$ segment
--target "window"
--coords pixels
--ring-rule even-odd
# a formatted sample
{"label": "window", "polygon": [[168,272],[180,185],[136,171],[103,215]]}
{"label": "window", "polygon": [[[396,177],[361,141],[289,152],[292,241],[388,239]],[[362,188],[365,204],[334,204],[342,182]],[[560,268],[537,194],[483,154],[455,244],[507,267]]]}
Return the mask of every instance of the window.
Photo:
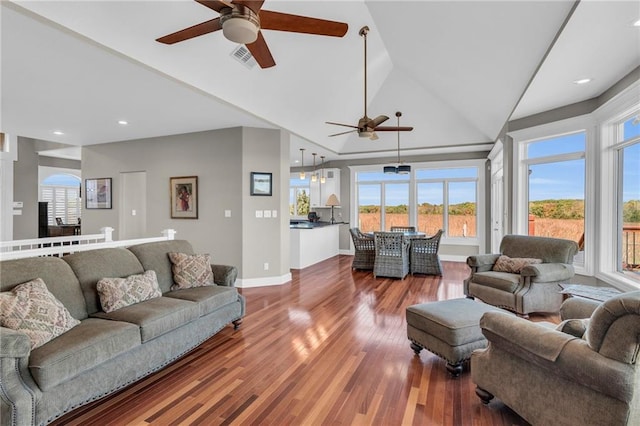
{"label": "window", "polygon": [[472,239],[472,244],[477,243],[478,233],[478,210],[477,205],[479,188],[480,168],[476,160],[473,167],[450,167],[448,163],[437,163],[414,166],[414,171],[408,175],[393,175],[385,174],[380,171],[359,171],[355,173],[357,213],[356,224],[364,232],[390,230],[391,226],[415,226],[420,231],[432,235],[443,228],[445,238]]}
{"label": "window", "polygon": [[290,180],[289,210],[290,216],[296,216],[307,217],[310,210],[310,178],[300,179],[296,173],[295,177],[291,177]]}
{"label": "window", "polygon": [[521,146],[522,170],[526,172],[525,186],[526,206],[523,210],[527,218],[526,234],[530,235],[574,240],[580,247],[580,251],[574,262],[578,265],[584,265],[585,204],[585,186],[586,170],[585,165],[586,131],[572,133],[524,142]]}
{"label": "window", "polygon": [[424,229],[428,235],[433,235],[440,229],[445,230],[445,236],[462,238],[477,237],[477,193],[478,171],[477,166],[467,168],[449,168],[419,169],[416,173],[417,186],[418,224],[419,229]]}
{"label": "window", "polygon": [[362,232],[371,232],[383,230],[389,231],[392,226],[409,226],[409,175],[389,175],[377,172],[357,172],[358,194],[358,226]]}
{"label": "window", "polygon": [[48,221],[49,225],[56,225],[56,218],[60,218],[63,224],[77,224],[81,214],[80,189],[80,179],[74,176],[58,174],[49,177],[43,181],[40,187],[40,201],[48,202]]}
{"label": "window", "polygon": [[618,243],[617,270],[629,278],[640,283],[640,115],[636,115],[619,124],[620,135],[617,146],[620,175],[619,179],[618,202],[618,223],[617,227]]}

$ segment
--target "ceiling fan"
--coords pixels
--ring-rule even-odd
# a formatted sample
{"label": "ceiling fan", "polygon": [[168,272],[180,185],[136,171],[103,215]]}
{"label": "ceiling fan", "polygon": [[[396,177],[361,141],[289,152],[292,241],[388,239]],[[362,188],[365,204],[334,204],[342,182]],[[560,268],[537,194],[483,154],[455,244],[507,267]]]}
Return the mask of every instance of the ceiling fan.
{"label": "ceiling fan", "polygon": [[369,26],[365,26],[360,29],[359,34],[364,38],[364,116],[360,118],[357,125],[352,125],[333,122],[325,122],[329,124],[347,127],[356,129],[329,135],[331,137],[341,135],[353,132],[357,132],[360,137],[367,137],[372,140],[377,140],[378,138],[376,131],[412,131],[414,127],[400,126],[393,127],[389,126],[379,126],[390,118],[384,115],[380,115],[373,119],[370,119],[367,115],[367,35],[369,31]]}
{"label": "ceiling fan", "polygon": [[344,23],[266,10],[261,10],[264,0],[194,0],[199,3],[219,13],[219,17],[210,20],[159,38],[156,41],[166,44],[172,44],[217,31],[222,29],[224,37],[239,44],[245,44],[262,69],[274,66],[275,62],[260,30],[272,30],[341,37],[347,33],[348,25]]}

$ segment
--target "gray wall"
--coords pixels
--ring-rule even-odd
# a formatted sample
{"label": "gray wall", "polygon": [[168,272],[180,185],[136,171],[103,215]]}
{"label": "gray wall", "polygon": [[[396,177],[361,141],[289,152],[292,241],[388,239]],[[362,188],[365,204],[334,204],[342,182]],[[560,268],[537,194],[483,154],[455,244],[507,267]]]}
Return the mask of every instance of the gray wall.
{"label": "gray wall", "polygon": [[[104,226],[115,227],[114,238],[118,238],[120,172],[146,171],[147,200],[146,231],[148,237],[160,236],[162,229],[172,228],[177,231],[176,238],[190,241],[196,251],[210,253],[214,263],[238,266],[240,279],[259,278],[285,274],[281,270],[284,264],[288,273],[289,252],[282,253],[282,206],[280,200],[284,196],[285,206],[288,199],[288,191],[283,192],[279,183],[283,144],[288,156],[288,138],[284,143],[278,130],[233,128],[82,147],[82,178],[112,177],[113,181],[113,209],[101,210],[85,210],[83,214],[83,233],[94,233]],[[169,178],[180,176],[198,176],[198,219],[170,219]],[[249,171],[274,172],[274,197],[250,197],[249,192]],[[278,219],[255,219],[256,209],[278,210]],[[271,265],[267,272],[263,267],[265,261]],[[231,217],[225,217],[225,210],[231,210]]]}
{"label": "gray wall", "polygon": [[22,215],[17,216],[13,216],[13,240],[38,238],[38,166],[39,157],[35,147],[36,142],[32,139],[28,138],[18,137],[18,156],[17,160],[14,164],[14,175],[13,200],[23,202]]}

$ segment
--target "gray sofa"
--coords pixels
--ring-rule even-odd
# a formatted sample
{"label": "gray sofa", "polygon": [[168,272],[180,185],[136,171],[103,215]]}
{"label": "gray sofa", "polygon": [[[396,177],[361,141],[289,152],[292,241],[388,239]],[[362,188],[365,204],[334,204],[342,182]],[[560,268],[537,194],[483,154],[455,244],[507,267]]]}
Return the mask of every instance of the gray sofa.
{"label": "gray sofa", "polygon": [[[216,285],[171,291],[173,276],[168,252],[194,253],[190,244],[182,239],[137,245],[127,248],[108,248],[75,253],[61,258],[47,257],[0,261],[0,291],[7,291],[19,284],[39,277],[43,279],[49,290],[81,323],[64,334],[33,350],[26,334],[0,327],[0,424],[5,425],[35,425],[46,424],[74,408],[100,398],[126,386],[174,361],[231,323],[238,328],[245,311],[245,300],[234,287],[238,269],[230,266],[212,265]],[[96,288],[97,280],[106,277],[124,277],[142,273],[146,270],[155,270],[163,295],[110,313],[102,312]]]}
{"label": "gray sofa", "polygon": [[[500,254],[481,254],[468,257],[467,262],[472,274],[464,281],[464,294],[470,298],[477,298],[488,304],[506,309],[525,317],[531,312],[558,312],[563,299],[559,284],[566,283],[574,276],[573,259],[579,247],[574,241],[555,238],[515,235],[505,235],[500,243]],[[518,273],[501,272],[493,270],[494,266],[501,254],[512,258],[537,258],[543,263],[526,266]]]}
{"label": "gray sofa", "polygon": [[568,299],[560,310],[565,321],[555,328],[542,323],[530,321],[500,312],[485,313],[480,322],[481,330],[490,343],[486,349],[475,351],[471,357],[471,377],[478,387],[476,393],[486,404],[495,396],[533,425],[571,426],[576,425],[640,425],[640,370],[638,364],[640,325],[640,290],[616,296],[597,306],[588,320],[575,320],[570,317],[584,318],[594,309],[594,302],[576,297]]}

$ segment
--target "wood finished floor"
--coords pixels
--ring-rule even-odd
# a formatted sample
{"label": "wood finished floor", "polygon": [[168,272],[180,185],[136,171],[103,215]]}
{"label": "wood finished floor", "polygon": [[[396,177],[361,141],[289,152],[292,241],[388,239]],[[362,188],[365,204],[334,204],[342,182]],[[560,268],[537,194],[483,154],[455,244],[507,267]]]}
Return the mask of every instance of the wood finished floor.
{"label": "wood finished floor", "polygon": [[[205,425],[284,425],[524,425],[528,424],[498,400],[484,407],[476,397],[467,367],[459,379],[451,378],[446,371],[444,361],[427,351],[415,356],[406,337],[405,306],[417,303],[463,297],[462,281],[469,274],[465,263],[443,262],[444,277],[409,276],[403,280],[380,278],[374,279],[371,273],[351,270],[352,256],[338,256],[300,271],[292,271],[292,282],[284,285],[240,290],[247,298],[247,314],[239,331],[229,326],[187,355],[170,366],[119,392],[68,414],[53,423],[59,425],[107,424],[112,425],[175,425],[182,424]],[[558,320],[554,317],[532,317],[532,320]]]}

